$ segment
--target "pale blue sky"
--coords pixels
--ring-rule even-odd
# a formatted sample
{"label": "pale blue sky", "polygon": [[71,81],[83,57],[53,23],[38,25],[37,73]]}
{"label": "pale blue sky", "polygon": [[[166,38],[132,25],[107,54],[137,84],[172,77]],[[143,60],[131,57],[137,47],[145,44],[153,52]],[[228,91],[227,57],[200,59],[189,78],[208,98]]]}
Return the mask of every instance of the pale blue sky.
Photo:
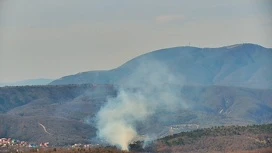
{"label": "pale blue sky", "polygon": [[212,0],[200,1],[192,0],[188,1],[174,0],[70,0],[0,0],[0,82],[6,82],[36,78],[57,78],[67,75],[90,70],[101,70],[114,68],[120,65],[134,57],[157,49],[171,47],[188,45],[189,43],[193,46],[204,47],[216,47],[245,42],[255,43],[267,47],[271,48],[272,24],[272,0],[230,0],[226,1]]}

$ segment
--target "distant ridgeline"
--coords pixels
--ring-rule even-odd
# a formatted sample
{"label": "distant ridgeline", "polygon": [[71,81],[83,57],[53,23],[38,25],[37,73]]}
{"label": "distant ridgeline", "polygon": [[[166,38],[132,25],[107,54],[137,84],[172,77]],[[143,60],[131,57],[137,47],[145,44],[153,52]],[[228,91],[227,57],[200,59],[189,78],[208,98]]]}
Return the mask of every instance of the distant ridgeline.
{"label": "distant ridgeline", "polygon": [[156,65],[152,65],[151,61],[155,61],[168,68],[169,72],[180,78],[187,85],[217,85],[243,87],[265,89],[269,88],[272,89],[272,49],[253,44],[239,44],[235,45],[217,48],[212,48],[182,47],[168,48],[155,51],[142,55],[131,60],[122,65],[118,68],[106,71],[91,71],[63,77],[50,83],[51,85],[72,84],[82,84],[86,83],[103,84],[117,84],[122,85],[133,75],[137,75],[139,78],[146,74],[136,74],[134,73],[140,64],[146,65],[143,71],[160,70],[160,67],[156,67]]}
{"label": "distant ridgeline", "polygon": [[19,86],[34,85],[46,85],[54,80],[50,79],[32,79],[30,80],[26,80],[14,82],[4,83],[0,83],[0,87],[9,86]]}

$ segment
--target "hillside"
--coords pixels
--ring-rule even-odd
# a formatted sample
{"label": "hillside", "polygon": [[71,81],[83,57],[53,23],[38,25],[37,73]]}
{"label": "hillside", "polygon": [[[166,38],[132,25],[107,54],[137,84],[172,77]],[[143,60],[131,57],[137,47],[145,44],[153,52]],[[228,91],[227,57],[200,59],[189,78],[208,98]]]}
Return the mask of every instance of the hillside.
{"label": "hillside", "polygon": [[263,125],[237,126],[219,126],[191,131],[189,132],[183,132],[145,143],[146,142],[139,141],[129,144],[130,151],[122,151],[113,146],[98,146],[94,145],[88,146],[81,146],[73,147],[69,146],[61,147],[52,146],[48,148],[29,148],[7,147],[9,148],[1,147],[0,152],[16,152],[19,148],[19,150],[24,152],[59,153],[86,153],[121,152],[172,152],[195,153],[222,153],[220,152],[229,153],[271,153],[272,149],[272,124],[265,124]]}
{"label": "hillside", "polygon": [[[61,118],[46,116],[25,116],[3,115],[0,114],[0,137],[8,137],[39,144],[43,142],[50,142],[51,145],[56,146],[61,146],[73,144],[78,143],[89,143],[89,139],[92,137],[95,137],[96,129],[93,127],[78,121],[74,120],[70,120]],[[44,125],[45,129],[42,129]]]}
{"label": "hillside", "polygon": [[[89,124],[84,120],[88,116],[94,116],[101,106],[105,101],[107,97],[114,96],[116,92],[111,85],[67,85],[65,86],[31,86],[9,87],[4,87],[0,88],[0,137],[10,137],[29,142],[45,142],[47,141],[54,145],[60,146],[77,143],[88,143],[91,138],[95,137],[96,130],[94,126]],[[43,129],[42,125],[47,128],[48,133]]]}
{"label": "hillside", "polygon": [[218,127],[214,127],[205,129],[200,129],[190,132],[184,132],[176,134],[160,139],[156,142],[156,152],[185,152],[187,153],[192,152],[196,153],[201,152],[258,152],[272,152],[272,127],[271,123],[266,125],[239,126]]}
{"label": "hillside", "polygon": [[[97,113],[106,102],[108,98],[116,96],[119,90],[117,86],[109,85],[100,85],[84,84],[82,85],[59,85],[11,87],[4,87],[0,88],[0,137],[12,137],[27,141],[48,141],[56,145],[63,145],[89,141],[96,136],[96,130],[95,125]],[[143,123],[138,124],[137,129],[141,135],[149,134],[158,137],[163,137],[173,133],[220,125],[242,125],[253,124],[272,123],[272,90],[268,89],[255,89],[219,86],[184,86],[177,89],[183,97],[179,101],[188,105],[187,109],[179,108],[176,111],[170,112],[159,111]],[[39,123],[43,124],[52,135],[48,135],[43,129]],[[170,131],[171,127],[175,127],[173,131]]]}
{"label": "hillside", "polygon": [[[86,94],[91,94],[90,97],[94,98],[103,98],[103,95],[107,96],[105,93],[110,92],[114,92],[114,89],[112,85],[103,85],[99,86],[99,85],[86,84],[84,85],[77,85],[55,86],[23,86],[13,87],[9,86],[0,88],[0,113],[5,113],[13,109],[20,107],[20,106],[24,107],[34,105],[39,105],[40,107],[44,105],[54,105],[61,104],[65,102],[73,100],[81,95]],[[102,95],[102,97],[99,97],[99,95]],[[105,96],[104,99],[106,98]]]}
{"label": "hillside", "polygon": [[[147,71],[155,69],[159,71],[161,66],[169,68],[169,72],[184,81],[186,85],[217,85],[241,87],[258,88],[264,89],[268,88],[272,88],[272,48],[265,48],[258,45],[250,44],[239,44],[230,46],[217,48],[207,48],[185,47],[178,47],[159,50],[142,55],[131,60],[119,67],[108,71],[94,71],[84,72],[73,75],[63,77],[50,83],[51,85],[70,84],[82,84],[86,83],[105,84],[117,84],[121,85],[126,83],[129,78],[134,76],[141,77],[145,77],[146,73],[140,74],[136,71],[140,64],[145,65],[139,69],[144,69]],[[152,61],[160,62],[160,66],[152,64]]]}

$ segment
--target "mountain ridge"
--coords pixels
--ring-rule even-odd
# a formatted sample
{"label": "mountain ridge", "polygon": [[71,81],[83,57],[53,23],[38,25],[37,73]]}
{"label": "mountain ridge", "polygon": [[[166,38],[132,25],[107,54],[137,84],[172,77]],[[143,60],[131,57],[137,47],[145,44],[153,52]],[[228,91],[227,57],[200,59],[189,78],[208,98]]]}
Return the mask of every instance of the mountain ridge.
{"label": "mountain ridge", "polygon": [[[134,70],[141,64],[149,64],[152,60],[166,66],[170,71],[170,72],[177,76],[185,76],[187,85],[225,85],[241,87],[260,88],[272,88],[272,60],[272,49],[263,47],[259,45],[252,44],[246,43],[248,44],[238,44],[216,48],[202,48],[187,46],[162,49],[154,51],[141,55],[130,60],[118,67],[110,70],[94,71],[81,72],[73,75],[65,76],[59,79],[52,81],[49,85],[74,84],[82,84],[86,83],[103,84],[123,84],[123,80],[134,73]],[[158,68],[150,66],[150,69],[158,69]]]}

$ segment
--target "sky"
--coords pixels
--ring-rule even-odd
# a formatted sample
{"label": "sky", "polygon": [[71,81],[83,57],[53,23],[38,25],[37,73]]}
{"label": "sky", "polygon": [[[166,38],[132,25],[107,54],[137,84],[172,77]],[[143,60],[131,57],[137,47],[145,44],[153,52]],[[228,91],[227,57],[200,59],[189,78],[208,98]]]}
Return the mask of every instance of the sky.
{"label": "sky", "polygon": [[272,0],[230,0],[226,1],[212,0],[198,1],[200,0],[189,0],[185,1],[179,0],[95,0],[0,0],[0,82],[11,82],[28,79],[45,78],[49,78],[56,79],[64,76],[86,71],[97,70],[106,70],[118,67],[127,61],[135,57],[145,53],[164,48],[189,45],[199,47],[218,47],[247,42],[261,45],[265,47],[272,48],[272,17]]}

